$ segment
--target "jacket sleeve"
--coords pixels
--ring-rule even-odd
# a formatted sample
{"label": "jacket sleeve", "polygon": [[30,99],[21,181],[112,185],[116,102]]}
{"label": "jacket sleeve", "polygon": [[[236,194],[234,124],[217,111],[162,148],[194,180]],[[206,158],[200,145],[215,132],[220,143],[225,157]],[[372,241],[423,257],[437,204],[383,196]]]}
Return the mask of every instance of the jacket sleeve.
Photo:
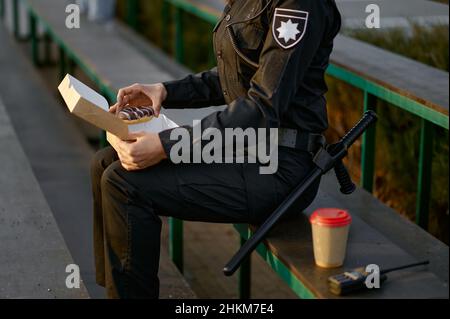
{"label": "jacket sleeve", "polygon": [[224,105],[225,102],[217,70],[218,69],[215,68],[195,75],[189,75],[183,79],[163,83],[167,91],[167,97],[163,104],[164,108],[198,108]]}
{"label": "jacket sleeve", "polygon": [[[201,128],[202,132],[207,128],[212,127],[224,132],[225,128],[267,128],[280,127],[280,120],[295,95],[302,80],[324,37],[330,13],[330,8],[326,1],[308,0],[275,0],[270,10],[271,22],[259,60],[259,67],[252,79],[247,95],[234,100],[224,111],[214,113],[201,120]],[[274,39],[277,34],[276,30],[272,30],[273,26],[274,13],[276,8],[306,11],[309,15],[306,25],[306,31],[300,42],[291,48],[285,49]],[[159,133],[164,149],[169,157],[171,147],[179,140],[170,140],[170,130]]]}

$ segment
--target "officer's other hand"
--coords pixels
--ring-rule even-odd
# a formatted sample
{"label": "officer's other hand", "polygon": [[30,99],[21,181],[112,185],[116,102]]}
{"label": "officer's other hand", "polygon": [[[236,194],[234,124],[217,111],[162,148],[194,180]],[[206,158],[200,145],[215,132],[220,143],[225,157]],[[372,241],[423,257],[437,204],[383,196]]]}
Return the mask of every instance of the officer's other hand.
{"label": "officer's other hand", "polygon": [[158,134],[152,133],[147,133],[143,132],[143,133],[130,134],[130,141],[124,141],[117,139],[113,145],[117,152],[121,163],[124,168],[129,171],[141,170],[154,165],[167,158]]}
{"label": "officer's other hand", "polygon": [[117,114],[120,110],[122,108],[126,106],[132,106],[136,107],[145,106],[151,106],[154,110],[155,116],[159,116],[162,103],[163,103],[167,96],[167,92],[162,82],[157,84],[134,84],[128,87],[123,88],[119,90],[117,97],[117,103],[110,108],[110,112]]}

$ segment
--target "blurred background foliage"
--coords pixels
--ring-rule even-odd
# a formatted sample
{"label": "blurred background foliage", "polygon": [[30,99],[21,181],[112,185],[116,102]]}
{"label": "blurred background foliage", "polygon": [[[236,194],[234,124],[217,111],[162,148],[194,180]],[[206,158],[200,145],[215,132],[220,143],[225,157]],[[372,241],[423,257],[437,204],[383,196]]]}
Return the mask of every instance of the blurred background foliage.
{"label": "blurred background foliage", "polygon": [[[381,119],[377,128],[376,174],[374,195],[409,219],[414,220],[415,214],[419,149],[420,119],[388,104],[380,101],[377,108]],[[448,26],[421,27],[415,24],[410,32],[400,29],[343,31],[345,34],[448,72],[449,68],[449,33]],[[442,129],[437,132],[434,147],[432,197],[429,230],[433,235],[448,244],[449,232],[448,190],[449,180],[448,160],[449,148],[448,132]],[[358,120],[362,112],[363,96],[361,91],[328,76],[329,91],[328,95],[330,127],[326,134],[330,141],[338,139]],[[188,14],[183,14],[184,24],[185,54],[183,63],[196,72],[210,68],[213,64],[211,37],[212,26]],[[166,30],[163,29],[162,0],[140,1],[138,32],[174,57],[174,26],[171,12],[167,21]],[[359,181],[361,156],[359,147],[354,147],[347,161],[355,181]],[[126,0],[118,0],[118,16],[126,21]]]}
{"label": "blurred background foliage", "polygon": [[436,25],[428,27],[424,27],[413,23],[411,31],[404,31],[406,29],[396,28],[385,30],[378,30],[374,31],[369,29],[357,30],[344,30],[345,34],[360,40],[370,43],[374,45],[410,58],[431,66],[447,71],[449,71],[449,29],[447,25]]}

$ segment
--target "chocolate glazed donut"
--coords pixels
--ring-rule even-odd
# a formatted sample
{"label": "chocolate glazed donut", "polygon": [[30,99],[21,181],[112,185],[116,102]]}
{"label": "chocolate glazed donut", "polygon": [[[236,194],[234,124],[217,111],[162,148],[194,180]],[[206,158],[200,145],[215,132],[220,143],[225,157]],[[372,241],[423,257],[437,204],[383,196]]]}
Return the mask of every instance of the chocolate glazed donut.
{"label": "chocolate glazed donut", "polygon": [[118,117],[123,120],[127,122],[138,122],[150,120],[153,116],[154,114],[154,110],[150,107],[125,107],[119,112]]}

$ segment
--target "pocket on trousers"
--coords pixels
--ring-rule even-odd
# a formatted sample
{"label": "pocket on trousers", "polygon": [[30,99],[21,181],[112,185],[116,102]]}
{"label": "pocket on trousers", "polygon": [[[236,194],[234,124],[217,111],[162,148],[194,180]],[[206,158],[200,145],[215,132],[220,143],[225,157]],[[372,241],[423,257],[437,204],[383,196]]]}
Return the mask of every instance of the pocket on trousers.
{"label": "pocket on trousers", "polygon": [[185,201],[191,204],[214,208],[238,210],[243,210],[246,206],[246,201],[245,203],[246,194],[245,190],[218,184],[211,184],[207,185],[203,184],[188,183],[179,185],[180,192]]}
{"label": "pocket on trousers", "polygon": [[261,175],[259,172],[259,165],[255,164],[246,164],[245,171],[245,177],[247,186],[248,202],[251,218],[251,223],[258,224],[262,222],[272,213],[279,203],[280,197],[280,191],[276,175]]}
{"label": "pocket on trousers", "polygon": [[249,223],[249,213],[247,199],[247,193],[245,189],[219,184],[198,184],[188,183],[179,185],[179,192],[182,197],[188,211],[189,219],[206,222],[233,223]]}

